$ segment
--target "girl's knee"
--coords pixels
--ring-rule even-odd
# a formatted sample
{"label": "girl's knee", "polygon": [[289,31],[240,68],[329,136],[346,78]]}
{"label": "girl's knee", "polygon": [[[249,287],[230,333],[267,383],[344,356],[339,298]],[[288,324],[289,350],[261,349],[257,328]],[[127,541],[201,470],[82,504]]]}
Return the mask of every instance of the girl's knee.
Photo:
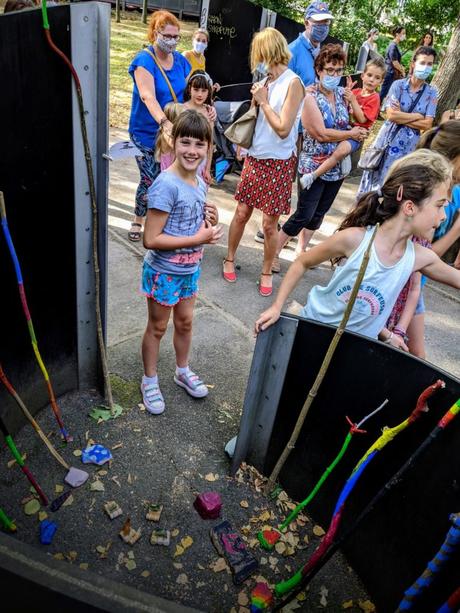
{"label": "girl's knee", "polygon": [[173,321],[175,330],[179,335],[183,335],[190,334],[192,330],[193,321],[193,317],[186,317],[180,316],[178,317],[174,317]]}
{"label": "girl's knee", "polygon": [[165,333],[167,329],[167,321],[150,319],[147,326],[147,329],[156,339],[161,340]]}

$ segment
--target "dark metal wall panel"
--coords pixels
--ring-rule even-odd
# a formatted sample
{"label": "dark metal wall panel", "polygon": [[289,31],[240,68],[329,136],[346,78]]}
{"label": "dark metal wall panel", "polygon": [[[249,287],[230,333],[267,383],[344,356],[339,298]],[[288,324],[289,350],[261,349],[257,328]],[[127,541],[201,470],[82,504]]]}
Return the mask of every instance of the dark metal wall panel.
{"label": "dark metal wall panel", "polygon": [[[22,267],[25,285],[39,345],[58,394],[76,387],[75,356],[76,333],[75,310],[74,186],[73,182],[71,94],[70,72],[47,45],[41,25],[41,11],[37,10],[0,15],[0,167],[0,189],[4,192],[10,229]],[[3,236],[0,236],[0,284],[1,290],[0,359],[8,376],[34,410],[47,403],[46,389],[34,358],[18,294],[14,271]],[[70,6],[60,6],[49,10],[49,18],[56,44],[70,55]],[[16,410],[4,390],[0,387],[0,407],[6,412],[9,423]]]}
{"label": "dark metal wall panel", "polygon": [[[303,500],[341,448],[349,427],[345,419],[347,414],[355,423],[388,398],[389,403],[379,414],[366,424],[367,436],[356,435],[346,455],[310,506],[309,511],[315,520],[327,528],[340,491],[353,468],[384,427],[398,425],[413,410],[420,392],[440,377],[447,385],[429,401],[430,411],[413,426],[404,431],[376,456],[351,494],[343,520],[343,527],[348,526],[385,482],[393,475],[425,438],[447,410],[460,396],[460,381],[426,362],[355,334],[346,333],[343,337],[304,425],[298,441],[280,476],[281,483],[296,500]],[[343,549],[354,569],[360,575],[380,611],[391,611],[395,609],[404,590],[418,575],[440,546],[449,527],[448,516],[460,508],[460,418],[456,419],[399,484],[363,523]],[[264,461],[255,453],[256,466],[268,475],[276,462],[288,439],[334,333],[334,328],[300,318],[274,423],[270,424],[271,438]],[[458,584],[458,559],[448,567],[425,601],[426,610],[434,610]],[[251,448],[256,446],[260,431],[253,429],[246,457],[251,458]],[[260,411],[256,403],[247,410]]]}

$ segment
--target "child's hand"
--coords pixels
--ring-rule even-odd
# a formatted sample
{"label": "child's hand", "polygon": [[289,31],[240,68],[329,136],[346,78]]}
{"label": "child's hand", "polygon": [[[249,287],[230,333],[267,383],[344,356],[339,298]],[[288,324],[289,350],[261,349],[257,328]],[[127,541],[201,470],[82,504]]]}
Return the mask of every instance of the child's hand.
{"label": "child's hand", "polygon": [[318,90],[318,86],[315,84],[311,84],[305,88],[305,95],[310,94],[308,95],[312,95],[315,94]]}
{"label": "child's hand", "polygon": [[218,223],[218,210],[216,205],[212,203],[206,203],[205,208],[205,219],[214,226]]}
{"label": "child's hand", "polygon": [[350,103],[357,99],[351,90],[352,89],[346,88],[344,89],[344,93],[343,95],[346,101]]}
{"label": "child's hand", "polygon": [[389,342],[389,344],[393,347],[400,349],[406,352],[410,352],[408,347],[401,336],[394,334],[393,335],[393,336]]}
{"label": "child's hand", "polygon": [[281,310],[274,305],[273,305],[263,312],[255,323],[254,333],[256,335],[261,331],[265,330],[272,325],[278,320],[280,316]]}
{"label": "child's hand", "polygon": [[400,111],[400,104],[399,100],[392,96],[390,100],[390,104],[391,108],[397,111]]}
{"label": "child's hand", "polygon": [[209,105],[205,105],[206,110],[209,121],[214,123],[216,121],[217,117],[217,112],[214,106]]}
{"label": "child's hand", "polygon": [[347,76],[346,81],[346,89],[353,90],[354,86],[358,83],[356,81],[352,81],[352,80],[351,76]]}
{"label": "child's hand", "polygon": [[223,236],[223,231],[221,226],[212,226],[210,222],[206,220],[204,220],[200,228],[195,236],[198,244],[213,244],[217,243],[219,239]]}

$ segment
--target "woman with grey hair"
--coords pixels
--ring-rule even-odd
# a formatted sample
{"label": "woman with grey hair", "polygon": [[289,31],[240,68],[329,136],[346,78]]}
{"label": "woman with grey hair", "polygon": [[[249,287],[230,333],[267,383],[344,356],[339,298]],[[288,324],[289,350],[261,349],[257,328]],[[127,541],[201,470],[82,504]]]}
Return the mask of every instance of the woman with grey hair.
{"label": "woman with grey hair", "polygon": [[366,41],[362,44],[359,53],[357,62],[355,68],[356,72],[363,72],[368,61],[380,55],[377,50],[377,44],[376,42],[379,36],[379,32],[378,28],[372,28],[368,33],[368,37]]}

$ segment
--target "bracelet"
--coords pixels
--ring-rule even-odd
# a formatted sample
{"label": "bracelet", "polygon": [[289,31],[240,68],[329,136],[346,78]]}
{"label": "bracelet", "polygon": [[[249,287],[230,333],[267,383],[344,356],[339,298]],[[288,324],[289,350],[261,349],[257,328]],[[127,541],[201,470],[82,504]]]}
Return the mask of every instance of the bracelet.
{"label": "bracelet", "polygon": [[409,340],[409,338],[406,332],[402,329],[398,327],[395,327],[393,330],[394,334],[401,337],[404,341],[406,344]]}
{"label": "bracelet", "polygon": [[388,338],[384,341],[384,344],[390,344],[391,341],[394,335],[393,331],[392,333],[391,331],[390,334]]}

